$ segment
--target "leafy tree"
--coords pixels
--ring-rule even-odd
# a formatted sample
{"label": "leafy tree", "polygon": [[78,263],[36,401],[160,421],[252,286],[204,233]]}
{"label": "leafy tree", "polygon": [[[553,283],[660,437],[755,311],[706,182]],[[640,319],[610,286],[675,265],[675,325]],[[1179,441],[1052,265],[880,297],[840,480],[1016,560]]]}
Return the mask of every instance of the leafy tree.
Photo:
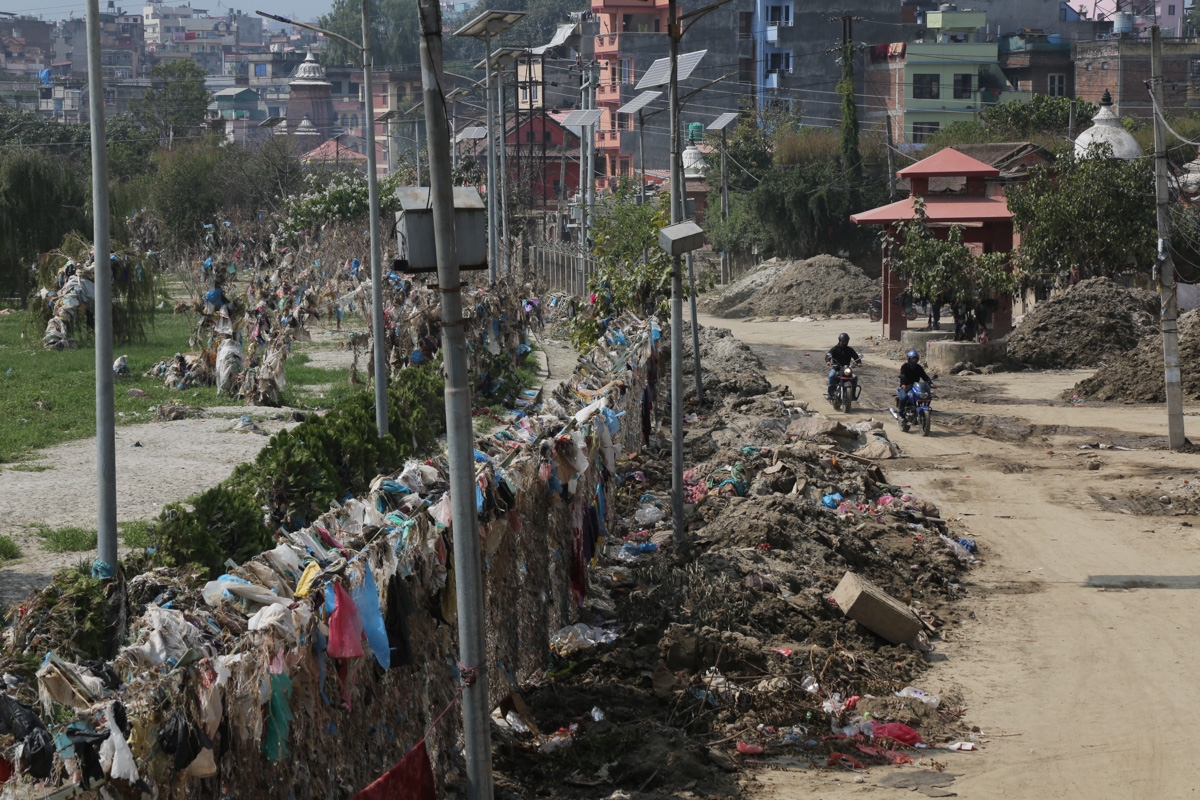
{"label": "leafy tree", "polygon": [[211,95],[205,85],[207,75],[204,69],[191,60],[180,60],[175,62],[159,64],[152,68],[150,78],[151,84],[141,102],[136,105],[135,117],[142,126],[156,135],[160,140],[177,139],[189,136],[200,128],[206,116]]}
{"label": "leafy tree", "polygon": [[[961,144],[1032,140],[1045,143],[1059,140],[1069,132],[1070,98],[1035,95],[1031,100],[998,104],[987,107],[977,119],[956,121],[931,136],[927,143],[926,151],[931,152]],[[1077,133],[1088,127],[1098,108],[1096,104],[1076,99],[1076,122],[1075,129]]]}
{"label": "leafy tree", "polygon": [[68,233],[91,229],[89,210],[90,195],[78,165],[69,160],[47,154],[39,148],[17,149],[1,148],[0,153],[0,296],[26,298],[34,287],[34,265],[41,254],[58,246]]}
{"label": "leafy tree", "polygon": [[[370,18],[374,24],[371,31],[372,60],[377,67],[394,66],[418,63],[420,36],[417,0],[371,0],[369,8]],[[360,0],[335,0],[331,11],[321,17],[320,26],[358,43],[362,42],[362,5]],[[330,39],[326,59],[329,63],[361,63],[361,51],[335,39]]]}
{"label": "leafy tree", "polygon": [[1064,148],[1052,166],[1034,169],[1027,183],[1008,191],[1009,207],[1022,238],[1018,261],[1024,285],[1051,282],[1057,274],[1077,270],[1082,277],[1116,274],[1149,267],[1155,255],[1157,240],[1152,159],[1121,160],[1103,157],[1099,152],[1082,159]]}
{"label": "leafy tree", "polygon": [[105,132],[108,143],[108,165],[110,181],[116,182],[129,181],[153,171],[154,166],[152,156],[159,147],[157,138],[153,132],[148,130],[130,114],[116,114],[105,119]]}
{"label": "leafy tree", "polygon": [[1010,253],[977,254],[963,242],[963,226],[953,225],[943,239],[929,228],[924,203],[918,198],[914,204],[914,218],[894,226],[885,237],[884,254],[892,272],[903,277],[914,294],[924,297],[939,298],[943,302],[966,308],[977,308],[988,294],[1003,295],[1012,293],[1015,280],[1007,265]]}
{"label": "leafy tree", "polygon": [[589,287],[589,294],[594,294],[596,300],[571,320],[573,342],[581,349],[591,347],[602,333],[604,320],[628,310],[641,314],[665,310],[670,291],[671,260],[658,244],[658,231],[670,223],[669,204],[656,202],[638,203],[635,188],[631,181],[622,178],[615,192],[600,205],[590,233],[599,265]]}

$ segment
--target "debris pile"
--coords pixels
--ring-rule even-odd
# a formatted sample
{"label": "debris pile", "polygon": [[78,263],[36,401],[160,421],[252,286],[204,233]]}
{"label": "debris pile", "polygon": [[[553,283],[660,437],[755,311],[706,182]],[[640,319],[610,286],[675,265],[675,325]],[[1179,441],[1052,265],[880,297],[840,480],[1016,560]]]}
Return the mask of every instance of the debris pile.
{"label": "debris pile", "polygon": [[1038,369],[1068,369],[1092,367],[1111,362],[1112,358],[1137,346],[1142,339],[1157,330],[1158,300],[1150,291],[1122,288],[1108,278],[1099,277],[1080,281],[1064,293],[1039,302],[1015,330],[1007,336],[1009,358]]}
{"label": "debris pile", "polygon": [[829,255],[819,255],[809,259],[781,264],[769,264],[729,285],[720,294],[706,298],[702,302],[705,310],[717,316],[734,318],[749,317],[787,317],[865,313],[871,300],[881,293],[877,282],[866,276],[861,269],[848,260]]}
{"label": "debris pile", "polygon": [[[1077,384],[1063,395],[1068,398],[1076,397],[1097,400],[1133,403],[1165,403],[1164,364],[1161,334],[1155,331],[1142,339],[1136,348],[1111,358],[1095,375]],[[1200,310],[1192,310],[1180,315],[1178,323],[1181,371],[1184,401],[1200,400]]]}

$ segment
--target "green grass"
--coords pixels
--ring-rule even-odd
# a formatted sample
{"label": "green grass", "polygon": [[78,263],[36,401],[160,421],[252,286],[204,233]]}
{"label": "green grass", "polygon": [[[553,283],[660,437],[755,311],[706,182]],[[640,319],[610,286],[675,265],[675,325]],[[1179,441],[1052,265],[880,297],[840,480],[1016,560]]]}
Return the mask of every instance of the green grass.
{"label": "green grass", "polygon": [[33,533],[42,540],[42,545],[45,550],[56,553],[77,552],[96,549],[98,540],[97,531],[76,527],[68,527],[53,529],[46,526],[38,526]]}
{"label": "green grass", "polygon": [[22,554],[20,547],[12,538],[6,535],[0,535],[0,560],[6,561],[20,558]]}
{"label": "green grass", "polygon": [[[0,465],[23,460],[33,451],[59,443],[95,435],[95,353],[89,336],[80,350],[58,352],[42,350],[40,332],[26,330],[26,313],[0,316]],[[194,406],[237,405],[239,401],[218,396],[214,387],[180,391],[163,387],[161,380],[142,375],[151,365],[178,352],[187,352],[193,318],[192,314],[172,314],[168,304],[156,314],[156,324],[143,344],[116,344],[113,358],[127,355],[131,374],[115,382],[116,423],[120,425],[152,421],[147,408],[174,400]],[[349,391],[347,370],[328,370],[305,366],[307,358],[299,353],[288,360],[285,398],[306,404],[325,406]],[[304,385],[333,384],[335,391],[321,399],[305,396]],[[134,387],[148,393],[150,397],[132,398],[126,393]]]}
{"label": "green grass", "polygon": [[138,549],[143,549],[152,545],[150,532],[151,526],[149,522],[141,520],[122,522],[118,526],[121,541],[127,547]]}

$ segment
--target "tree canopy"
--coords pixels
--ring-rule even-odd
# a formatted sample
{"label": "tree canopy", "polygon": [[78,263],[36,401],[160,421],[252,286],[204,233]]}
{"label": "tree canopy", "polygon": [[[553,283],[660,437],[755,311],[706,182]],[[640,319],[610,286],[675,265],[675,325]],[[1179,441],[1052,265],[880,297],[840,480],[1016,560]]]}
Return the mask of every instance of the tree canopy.
{"label": "tree canopy", "polygon": [[[377,67],[418,64],[420,33],[417,0],[370,0],[372,61]],[[331,11],[320,18],[320,26],[358,43],[362,43],[362,3],[358,0],[335,0]],[[361,64],[361,52],[335,39],[330,38],[326,58],[328,62]]]}
{"label": "tree canopy", "polygon": [[1150,267],[1157,245],[1152,159],[1142,158],[1129,161],[1103,157],[1099,152],[1082,159],[1064,147],[1053,165],[1034,169],[1027,183],[1008,191],[1009,207],[1022,238],[1018,260],[1023,284],[1052,282],[1057,274],[1077,270],[1081,277],[1109,275]]}
{"label": "tree canopy", "polygon": [[150,86],[140,103],[136,105],[135,120],[162,140],[183,138],[194,134],[204,122],[211,96],[205,84],[207,76],[205,70],[193,61],[184,59],[175,62],[158,64],[151,69]]}

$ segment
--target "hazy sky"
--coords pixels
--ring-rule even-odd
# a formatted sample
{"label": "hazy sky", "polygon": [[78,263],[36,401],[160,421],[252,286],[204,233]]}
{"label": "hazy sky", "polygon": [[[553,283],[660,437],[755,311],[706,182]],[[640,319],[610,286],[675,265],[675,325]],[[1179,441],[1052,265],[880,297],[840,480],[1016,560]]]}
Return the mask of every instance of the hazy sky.
{"label": "hazy sky", "polygon": [[[224,15],[231,7],[249,13],[260,10],[291,17],[304,21],[312,21],[331,8],[333,0],[235,0],[231,2],[218,2],[214,0],[191,0],[192,7],[206,10],[212,15]],[[86,13],[86,4],[80,0],[52,0],[48,3],[37,4],[36,0],[0,0],[0,11],[35,15],[47,20],[55,20],[73,17],[83,17]],[[116,6],[128,13],[141,13],[143,3],[139,0],[116,0]],[[99,0],[101,10],[107,10],[108,0]],[[183,0],[168,0],[167,5],[184,4]]]}

